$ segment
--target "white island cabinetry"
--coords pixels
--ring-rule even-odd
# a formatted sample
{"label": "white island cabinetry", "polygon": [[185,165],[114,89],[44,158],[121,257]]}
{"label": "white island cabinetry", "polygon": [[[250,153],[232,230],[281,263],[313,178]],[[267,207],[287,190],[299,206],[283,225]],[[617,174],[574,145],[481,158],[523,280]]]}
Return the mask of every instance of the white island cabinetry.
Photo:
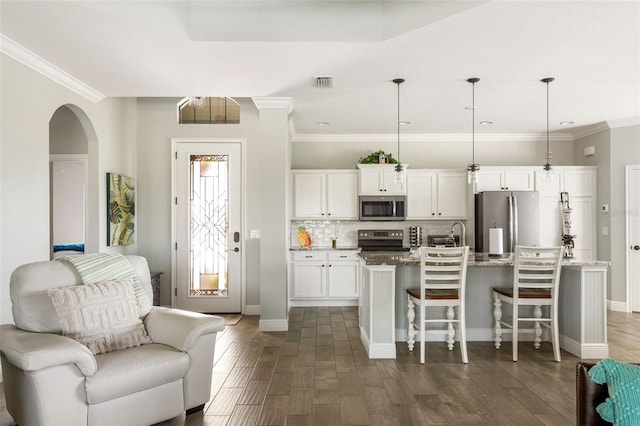
{"label": "white island cabinetry", "polygon": [[437,219],[465,219],[467,214],[467,186],[466,172],[460,171],[429,170],[424,169],[407,170],[407,220]]}
{"label": "white island cabinetry", "polygon": [[[420,268],[418,259],[405,258],[398,260],[391,256],[387,259],[369,257],[363,252],[361,261],[362,287],[360,306],[360,336],[370,358],[392,358],[396,357],[395,342],[406,342],[408,325],[406,288],[415,287],[420,278]],[[607,301],[606,296],[608,262],[594,261],[573,261],[565,260],[562,267],[559,286],[559,327],[561,348],[580,358],[587,359],[598,359],[608,357],[606,310]],[[470,256],[467,273],[466,300],[467,341],[494,342],[494,329],[493,302],[490,289],[495,286],[510,287],[513,281],[513,261],[509,259],[475,260],[475,256]],[[522,344],[533,340],[533,334],[522,332]],[[547,342],[549,337],[545,332],[542,339]],[[445,341],[445,336],[436,339]]]}
{"label": "white island cabinetry", "polygon": [[296,170],[292,172],[293,178],[293,219],[355,220],[358,218],[358,172],[354,170]]}
{"label": "white island cabinetry", "polygon": [[359,294],[359,258],[356,250],[338,250],[316,251],[299,250],[292,251],[290,305],[295,306],[353,306],[357,305]]}

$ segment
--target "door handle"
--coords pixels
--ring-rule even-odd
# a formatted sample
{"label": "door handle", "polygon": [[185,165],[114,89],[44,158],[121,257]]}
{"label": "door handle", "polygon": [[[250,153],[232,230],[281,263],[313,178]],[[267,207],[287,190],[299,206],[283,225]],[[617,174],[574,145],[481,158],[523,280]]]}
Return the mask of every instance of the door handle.
{"label": "door handle", "polygon": [[636,245],[632,246],[632,249],[638,251],[640,250],[640,245]]}
{"label": "door handle", "polygon": [[234,234],[233,238],[234,242],[238,243],[240,240],[240,236],[239,232],[234,232]]}

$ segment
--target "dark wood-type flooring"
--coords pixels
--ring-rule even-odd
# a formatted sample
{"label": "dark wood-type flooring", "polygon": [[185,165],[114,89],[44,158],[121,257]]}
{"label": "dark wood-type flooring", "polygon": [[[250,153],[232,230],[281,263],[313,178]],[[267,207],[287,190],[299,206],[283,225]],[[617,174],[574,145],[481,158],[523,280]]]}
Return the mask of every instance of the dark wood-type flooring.
{"label": "dark wood-type flooring", "polygon": [[[356,308],[333,308],[293,308],[290,313],[289,332],[259,333],[257,316],[245,316],[238,324],[227,327],[217,340],[211,396],[203,412],[164,421],[160,426],[205,425],[553,425],[574,425],[575,418],[575,356],[563,351],[561,364],[554,362],[550,343],[544,343],[538,352],[527,342],[520,344],[519,362],[511,362],[511,342],[506,342],[498,352],[491,342],[468,342],[469,365],[461,364],[458,345],[449,353],[444,343],[427,343],[427,364],[419,364],[419,350],[409,353],[405,343],[397,342],[397,360],[369,360],[360,341]],[[623,361],[638,362],[640,343],[640,313],[608,312],[608,335],[611,357]],[[14,424],[6,410],[3,390],[0,405],[0,426]]]}

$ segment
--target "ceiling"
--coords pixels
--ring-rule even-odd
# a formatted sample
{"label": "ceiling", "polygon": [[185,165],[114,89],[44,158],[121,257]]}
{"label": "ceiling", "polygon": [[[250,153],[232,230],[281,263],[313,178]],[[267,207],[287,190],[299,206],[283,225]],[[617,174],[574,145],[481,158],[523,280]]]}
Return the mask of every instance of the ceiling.
{"label": "ceiling", "polygon": [[[475,121],[493,121],[492,125],[476,125],[476,133],[538,134],[546,131],[546,88],[541,78],[556,77],[549,87],[550,131],[575,133],[604,122],[640,123],[640,2],[634,1],[307,1],[182,0],[176,1],[0,1],[0,28],[5,46],[8,39],[108,97],[181,97],[185,96],[290,97],[294,100],[293,125],[297,135],[336,134],[393,134],[397,131],[398,89],[391,79],[405,78],[400,88],[400,120],[411,122],[400,131],[409,134],[470,134],[472,114],[472,87],[466,78],[481,78],[475,86]],[[333,88],[313,87],[317,76],[333,76]],[[561,126],[563,120],[574,124]]]}

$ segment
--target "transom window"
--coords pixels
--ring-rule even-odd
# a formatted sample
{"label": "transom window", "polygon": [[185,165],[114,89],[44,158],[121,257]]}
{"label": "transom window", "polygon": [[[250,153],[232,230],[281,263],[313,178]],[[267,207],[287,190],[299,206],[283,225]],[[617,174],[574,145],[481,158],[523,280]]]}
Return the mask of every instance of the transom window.
{"label": "transom window", "polygon": [[238,103],[231,98],[221,97],[187,97],[178,102],[178,115],[180,124],[239,124],[240,120],[240,107]]}

